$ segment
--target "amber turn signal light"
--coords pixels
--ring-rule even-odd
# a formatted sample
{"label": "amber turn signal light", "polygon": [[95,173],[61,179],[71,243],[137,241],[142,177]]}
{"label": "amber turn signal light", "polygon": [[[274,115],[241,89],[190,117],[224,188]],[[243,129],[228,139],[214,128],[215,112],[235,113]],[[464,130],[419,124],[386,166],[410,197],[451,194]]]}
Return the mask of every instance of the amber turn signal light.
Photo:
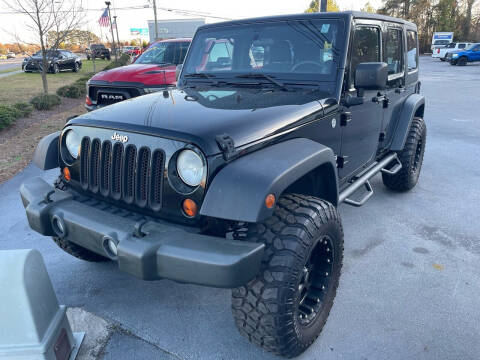
{"label": "amber turn signal light", "polygon": [[182,207],[184,212],[188,217],[192,217],[196,216],[197,212],[197,205],[193,200],[189,199],[185,199],[183,202]]}
{"label": "amber turn signal light", "polygon": [[66,181],[70,181],[71,179],[71,175],[68,167],[64,167],[63,170],[63,174]]}
{"label": "amber turn signal light", "polygon": [[274,207],[276,199],[274,194],[268,194],[265,199],[265,204],[268,209],[272,209]]}

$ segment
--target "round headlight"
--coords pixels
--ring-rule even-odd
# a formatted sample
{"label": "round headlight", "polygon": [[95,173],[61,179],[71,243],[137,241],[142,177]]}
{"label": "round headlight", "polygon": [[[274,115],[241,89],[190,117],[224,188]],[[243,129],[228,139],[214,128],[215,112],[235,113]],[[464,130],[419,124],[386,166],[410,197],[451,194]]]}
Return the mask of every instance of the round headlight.
{"label": "round headlight", "polygon": [[180,177],[184,183],[190,186],[195,186],[199,185],[202,179],[204,174],[205,168],[202,158],[195,152],[191,150],[184,150],[178,155],[177,162],[177,170]]}
{"label": "round headlight", "polygon": [[70,155],[76,160],[79,154],[81,140],[77,133],[73,130],[69,130],[66,134],[65,141],[65,145]]}

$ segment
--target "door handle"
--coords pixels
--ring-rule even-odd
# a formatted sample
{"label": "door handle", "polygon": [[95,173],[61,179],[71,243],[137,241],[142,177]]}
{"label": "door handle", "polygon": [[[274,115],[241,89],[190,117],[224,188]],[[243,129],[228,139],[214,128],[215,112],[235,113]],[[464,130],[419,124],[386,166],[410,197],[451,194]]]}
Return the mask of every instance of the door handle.
{"label": "door handle", "polygon": [[372,101],[375,103],[381,103],[383,104],[383,108],[387,108],[389,104],[389,99],[386,94],[384,94],[378,93],[377,96],[372,98]]}
{"label": "door handle", "polygon": [[388,96],[387,98],[386,94],[381,94],[379,93],[378,95],[372,98],[372,102],[379,103],[384,101],[388,101]]}

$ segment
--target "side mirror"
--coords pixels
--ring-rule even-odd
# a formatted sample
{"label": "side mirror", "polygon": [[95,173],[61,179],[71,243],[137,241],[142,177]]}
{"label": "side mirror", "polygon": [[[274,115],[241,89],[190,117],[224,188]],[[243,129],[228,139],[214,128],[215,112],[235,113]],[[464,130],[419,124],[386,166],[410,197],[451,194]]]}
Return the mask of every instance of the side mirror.
{"label": "side mirror", "polygon": [[357,67],[355,73],[355,87],[358,89],[381,90],[385,89],[387,84],[388,76],[388,65],[383,62],[371,62],[367,63],[360,63]]}
{"label": "side mirror", "polygon": [[176,66],[175,77],[176,75],[176,81],[178,81],[178,79],[183,67],[183,64],[180,64]]}

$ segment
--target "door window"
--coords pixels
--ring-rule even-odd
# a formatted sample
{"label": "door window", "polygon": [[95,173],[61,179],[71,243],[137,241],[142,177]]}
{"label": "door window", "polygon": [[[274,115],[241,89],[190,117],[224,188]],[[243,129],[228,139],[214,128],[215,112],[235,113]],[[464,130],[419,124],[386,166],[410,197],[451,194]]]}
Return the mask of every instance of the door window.
{"label": "door window", "polygon": [[360,63],[369,62],[380,62],[380,29],[376,27],[360,26],[355,29],[351,61],[351,73],[353,78],[356,68]]}
{"label": "door window", "polygon": [[[400,77],[403,71],[403,52],[402,29],[387,28],[386,38],[384,56],[384,62],[387,63],[388,67],[389,80],[392,80],[396,78]],[[416,52],[416,46],[415,49]]]}
{"label": "door window", "polygon": [[460,49],[464,49],[466,46],[466,44],[462,43],[463,44],[459,44],[458,47]]}
{"label": "door window", "polygon": [[418,68],[418,61],[417,40],[417,33],[414,31],[408,30],[407,33],[407,51],[408,67],[408,71],[412,71]]}

